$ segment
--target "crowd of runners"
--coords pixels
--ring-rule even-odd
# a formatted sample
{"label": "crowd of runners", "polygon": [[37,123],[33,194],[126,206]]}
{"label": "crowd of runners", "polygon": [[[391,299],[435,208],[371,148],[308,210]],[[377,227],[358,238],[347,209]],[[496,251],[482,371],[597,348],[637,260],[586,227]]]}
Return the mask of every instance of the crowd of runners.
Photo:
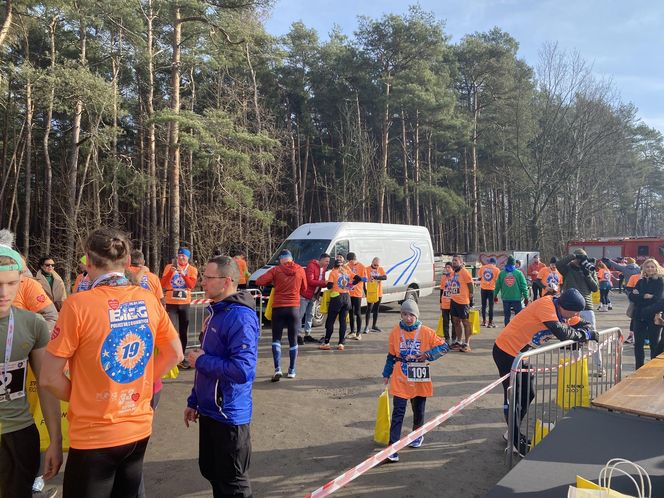
{"label": "crowd of runners", "polygon": [[[69,452],[64,472],[63,493],[65,497],[145,497],[142,469],[164,376],[173,376],[178,368],[196,370],[190,397],[183,402],[183,424],[199,426],[199,466],[215,497],[252,497],[248,472],[251,456],[252,385],[256,375],[260,327],[253,295],[246,289],[249,273],[243,253],[211,255],[200,271],[191,263],[192,251],[184,246],[158,277],[147,269],[143,255],[120,231],[102,228],[89,233],[79,264],[79,272],[72,289],[66,289],[50,255],[41,258],[34,278],[14,246],[12,233],[0,230],[0,350],[3,356],[0,398],[0,496],[23,498],[37,493],[54,496],[42,483],[58,474],[63,461],[63,440]],[[446,263],[440,283],[441,325],[437,331],[422,324],[416,299],[402,301],[399,322],[391,324],[385,338],[386,360],[381,374],[393,398],[390,443],[399,440],[408,402],[414,413],[413,430],[424,424],[426,399],[434,394],[428,364],[451,352],[472,354],[470,318],[478,284],[483,327],[495,327],[494,305],[502,298],[504,325],[493,346],[493,358],[500,376],[508,372],[517,354],[525,348],[536,347],[551,340],[597,341],[595,311],[611,310],[610,294],[620,271],[630,300],[631,331],[637,368],[644,364],[644,345],[649,344],[651,358],[663,351],[664,271],[655,259],[647,259],[640,268],[634,261],[593,260],[582,249],[544,264],[537,257],[524,272],[512,256],[499,268],[494,258],[481,267],[475,280],[459,254]],[[386,273],[378,257],[362,263],[353,252],[333,258],[324,253],[304,267],[297,264],[287,248],[278,255],[279,263],[257,279],[256,285],[272,287],[271,308],[273,383],[282,379],[282,332],[287,331],[289,353],[287,378],[296,378],[299,346],[314,342],[321,351],[331,350],[333,333],[338,332],[337,351],[345,351],[347,338],[360,341],[364,334],[383,332],[377,324]],[[199,283],[211,303],[201,334],[201,347],[186,349],[192,291]],[[525,456],[529,443],[517,428],[531,401],[526,389],[514,430],[514,451]],[[313,338],[313,314],[316,301],[326,306],[325,332],[320,339]],[[40,450],[40,436],[33,417],[35,403],[41,408],[50,443]],[[68,434],[62,431],[60,401],[68,402]],[[28,396],[29,377],[37,378],[38,397]],[[423,437],[411,442],[412,448],[423,445]],[[600,292],[600,301],[595,305],[592,294]],[[400,461],[396,452],[387,461]]]}

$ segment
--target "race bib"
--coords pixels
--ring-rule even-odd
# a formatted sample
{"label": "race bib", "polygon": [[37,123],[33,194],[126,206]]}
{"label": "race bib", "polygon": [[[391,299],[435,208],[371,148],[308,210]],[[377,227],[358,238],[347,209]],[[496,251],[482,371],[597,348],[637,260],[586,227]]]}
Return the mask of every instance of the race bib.
{"label": "race bib", "polygon": [[172,293],[172,297],[173,299],[186,300],[187,296],[187,294],[186,290],[173,289]]}
{"label": "race bib", "polygon": [[[13,400],[20,398],[25,397],[25,387],[27,375],[27,359],[8,363],[7,364],[6,372],[4,378],[0,378],[0,403]],[[2,370],[5,369],[0,369],[0,377]]]}
{"label": "race bib", "polygon": [[407,363],[407,378],[409,382],[431,382],[430,372],[430,368],[428,364],[416,363]]}

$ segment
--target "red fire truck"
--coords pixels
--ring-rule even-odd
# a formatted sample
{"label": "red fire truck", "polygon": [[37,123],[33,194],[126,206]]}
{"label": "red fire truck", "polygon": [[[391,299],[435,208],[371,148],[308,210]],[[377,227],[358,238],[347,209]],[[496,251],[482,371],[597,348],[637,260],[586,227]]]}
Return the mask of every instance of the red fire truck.
{"label": "red fire truck", "polygon": [[633,257],[639,265],[649,258],[655,258],[659,263],[664,263],[664,237],[629,237],[627,238],[606,238],[582,240],[572,240],[568,242],[567,249],[569,253],[578,248],[582,248],[587,252],[589,257],[600,258],[605,257],[610,259],[614,259],[622,257]]}

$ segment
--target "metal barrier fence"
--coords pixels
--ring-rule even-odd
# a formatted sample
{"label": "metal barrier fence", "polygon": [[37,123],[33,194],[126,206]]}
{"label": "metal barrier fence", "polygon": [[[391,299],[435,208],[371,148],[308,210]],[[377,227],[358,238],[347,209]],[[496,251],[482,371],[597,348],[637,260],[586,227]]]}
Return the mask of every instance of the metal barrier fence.
{"label": "metal barrier fence", "polygon": [[[199,347],[201,334],[204,329],[205,321],[208,315],[208,306],[210,301],[205,298],[205,292],[191,292],[192,299],[189,311],[188,347]],[[262,326],[263,314],[263,301],[261,292],[256,289],[247,289],[258,302],[258,311],[259,325]]]}
{"label": "metal barrier fence", "polygon": [[514,436],[517,430],[524,436],[530,449],[541,440],[570,409],[576,406],[590,406],[590,401],[620,382],[622,374],[622,334],[620,329],[616,327],[599,332],[599,342],[578,343],[568,340],[520,353],[513,362],[508,391],[508,416],[507,449],[509,467],[513,464],[513,448]]}

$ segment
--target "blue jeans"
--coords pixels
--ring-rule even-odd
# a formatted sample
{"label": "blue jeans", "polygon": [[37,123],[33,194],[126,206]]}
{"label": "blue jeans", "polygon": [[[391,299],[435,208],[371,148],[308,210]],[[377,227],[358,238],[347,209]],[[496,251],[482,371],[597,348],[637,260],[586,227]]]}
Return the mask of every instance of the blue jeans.
{"label": "blue jeans", "polygon": [[302,328],[302,322],[304,319],[304,324],[303,328],[305,336],[311,334],[313,318],[313,299],[307,299],[303,297],[300,297],[300,325]]}
{"label": "blue jeans", "polygon": [[511,317],[511,313],[513,310],[515,315],[519,313],[523,308],[522,301],[507,301],[503,300],[504,324],[506,327],[510,321]]}
{"label": "blue jeans", "polygon": [[[403,420],[405,413],[408,400],[397,396],[393,396],[393,410],[390,429],[390,439],[389,444],[392,444],[400,439]],[[424,416],[426,401],[426,397],[415,397],[410,400],[413,413],[413,430],[416,430],[424,424]],[[399,368],[398,364],[395,368]]]}

